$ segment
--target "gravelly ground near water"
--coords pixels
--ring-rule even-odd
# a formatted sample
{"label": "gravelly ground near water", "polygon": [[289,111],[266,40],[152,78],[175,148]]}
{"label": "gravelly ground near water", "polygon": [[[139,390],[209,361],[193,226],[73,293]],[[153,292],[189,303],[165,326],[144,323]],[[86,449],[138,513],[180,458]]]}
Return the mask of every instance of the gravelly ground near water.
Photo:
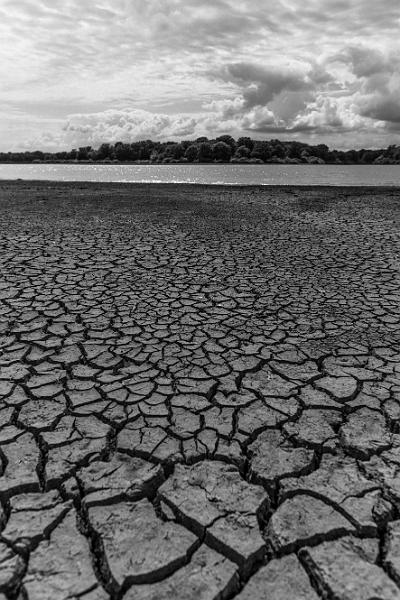
{"label": "gravelly ground near water", "polygon": [[0,184],[0,600],[106,600],[221,599],[256,600],[359,600],[400,598],[400,251],[399,222],[400,190],[321,188],[252,188],[4,182]]}

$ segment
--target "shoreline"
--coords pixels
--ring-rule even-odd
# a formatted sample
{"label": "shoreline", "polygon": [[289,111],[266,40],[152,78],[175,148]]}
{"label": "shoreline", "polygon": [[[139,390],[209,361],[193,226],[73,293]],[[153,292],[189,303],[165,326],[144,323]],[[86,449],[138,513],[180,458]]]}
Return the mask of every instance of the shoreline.
{"label": "shoreline", "polygon": [[132,161],[117,161],[107,162],[95,161],[91,162],[79,161],[41,161],[37,162],[29,161],[10,162],[4,161],[0,161],[0,165],[37,165],[41,166],[46,165],[99,166],[153,166],[157,167],[190,166],[201,166],[214,167],[230,165],[236,166],[258,166],[262,167],[267,165],[297,166],[305,166],[313,167],[318,166],[322,167],[327,166],[334,166],[338,167],[351,166],[367,167],[376,166],[399,166],[400,163],[350,163],[338,163],[332,162],[316,163],[298,162],[300,163],[286,162],[264,162],[260,163],[256,162],[191,162],[160,163],[147,161],[140,162]]}
{"label": "shoreline", "polygon": [[242,189],[246,191],[253,190],[265,191],[270,190],[289,192],[292,190],[298,190],[302,192],[309,190],[344,190],[350,193],[353,191],[359,192],[364,190],[370,192],[380,193],[400,191],[400,185],[375,185],[311,184],[266,184],[260,183],[256,184],[252,183],[248,184],[238,183],[208,183],[186,182],[137,182],[115,181],[89,181],[83,180],[69,181],[37,179],[0,179],[0,186],[28,186],[67,187],[72,188],[76,186],[86,186],[92,188],[97,186],[105,188],[113,188],[117,187],[126,188],[130,187],[135,188],[147,187],[152,188],[161,188],[166,187],[170,189],[177,188],[181,191],[185,187],[189,188],[208,189],[216,191],[220,188],[238,191]]}

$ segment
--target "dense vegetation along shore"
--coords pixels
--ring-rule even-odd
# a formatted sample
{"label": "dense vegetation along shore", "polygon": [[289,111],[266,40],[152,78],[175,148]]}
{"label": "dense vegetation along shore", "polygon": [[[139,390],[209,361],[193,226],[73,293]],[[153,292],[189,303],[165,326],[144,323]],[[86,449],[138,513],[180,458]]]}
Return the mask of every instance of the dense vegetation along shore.
{"label": "dense vegetation along shore", "polygon": [[235,163],[262,164],[267,163],[300,164],[400,164],[400,146],[392,145],[385,149],[331,150],[326,144],[311,145],[296,141],[262,140],[254,140],[249,137],[241,137],[236,140],[229,135],[223,135],[211,140],[204,136],[191,141],[185,140],[178,143],[170,141],[162,142],[147,140],[130,143],[118,142],[114,144],[104,142],[97,150],[88,145],[70,151],[52,152],[35,151],[15,152],[0,152],[0,163],[36,163],[40,162],[81,163],[118,163],[159,164],[194,163]]}

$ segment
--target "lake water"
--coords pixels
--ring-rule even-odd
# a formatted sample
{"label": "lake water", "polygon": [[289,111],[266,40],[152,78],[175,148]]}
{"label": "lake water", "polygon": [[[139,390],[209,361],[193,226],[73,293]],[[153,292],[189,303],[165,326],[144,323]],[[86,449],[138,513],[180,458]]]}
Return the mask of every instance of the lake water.
{"label": "lake water", "polygon": [[133,182],[148,183],[189,183],[212,184],[254,185],[282,185],[387,186],[400,186],[400,165],[354,165],[349,166],[335,165],[229,165],[132,165],[116,164],[112,165],[94,164],[0,164],[0,179],[48,180],[57,181]]}

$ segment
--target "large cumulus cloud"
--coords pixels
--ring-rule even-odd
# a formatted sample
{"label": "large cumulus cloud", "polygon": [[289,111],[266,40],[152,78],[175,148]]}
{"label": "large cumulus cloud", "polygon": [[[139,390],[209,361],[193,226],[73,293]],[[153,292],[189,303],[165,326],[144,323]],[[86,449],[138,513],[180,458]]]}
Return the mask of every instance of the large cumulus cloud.
{"label": "large cumulus cloud", "polygon": [[146,139],[158,140],[193,135],[198,125],[198,120],[190,116],[185,117],[153,113],[143,110],[119,110],[112,109],[96,113],[72,115],[63,128],[63,138],[66,142],[83,144],[85,142],[96,147],[106,141],[114,142],[118,141],[127,142]]}
{"label": "large cumulus cloud", "polygon": [[213,75],[235,86],[236,97],[230,104],[226,101],[222,104],[225,114],[229,111],[245,129],[262,133],[274,132],[293,133],[299,132],[323,135],[356,131],[371,134],[371,138],[378,130],[392,132],[399,130],[400,118],[400,54],[360,45],[345,47],[320,61],[294,62],[290,65],[266,65],[247,63],[234,63],[226,65]]}
{"label": "large cumulus cloud", "polygon": [[279,94],[283,92],[303,92],[316,90],[318,85],[328,83],[333,78],[318,65],[300,64],[292,66],[270,64],[265,66],[248,62],[241,62],[226,65],[215,73],[216,77],[236,84],[241,88],[246,107],[251,107],[268,104]]}
{"label": "large cumulus cloud", "polygon": [[0,81],[0,100],[4,109],[0,116],[1,148],[6,149],[27,144],[21,122],[26,122],[30,139],[43,146],[95,144],[105,138],[126,140],[147,137],[162,139],[221,133],[264,135],[327,137],[326,142],[337,138],[341,147],[357,143],[367,145],[398,142],[400,123],[400,80],[398,27],[400,22],[399,0],[307,0],[277,0],[273,3],[255,0],[112,0],[4,0],[0,7]]}
{"label": "large cumulus cloud", "polygon": [[355,47],[351,46],[344,49],[336,58],[347,66],[354,78],[352,88],[354,92],[352,96],[354,103],[354,109],[357,114],[384,123],[388,130],[399,127],[400,119],[400,56],[398,51],[391,50],[384,52],[379,49],[365,46]]}

